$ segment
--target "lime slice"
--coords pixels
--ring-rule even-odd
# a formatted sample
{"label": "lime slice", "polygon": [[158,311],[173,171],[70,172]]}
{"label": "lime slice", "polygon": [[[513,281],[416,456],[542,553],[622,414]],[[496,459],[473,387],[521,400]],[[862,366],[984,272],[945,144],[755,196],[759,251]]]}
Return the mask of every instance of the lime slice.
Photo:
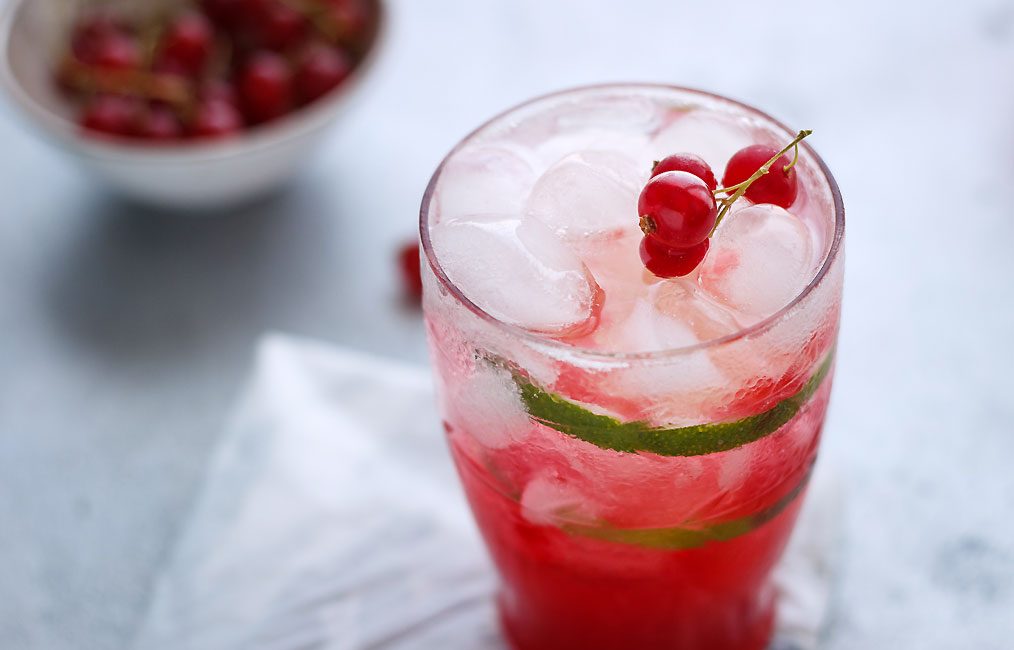
{"label": "lime slice", "polygon": [[750,532],[773,519],[784,511],[804,491],[812,472],[812,467],[795,487],[773,504],[755,513],[744,517],[712,524],[697,524],[689,523],[679,527],[626,529],[612,527],[607,524],[594,525],[564,524],[560,528],[571,535],[587,537],[610,542],[634,545],[652,549],[673,551],[690,549],[700,547],[712,542],[721,542],[730,540]]}
{"label": "lime slice", "polygon": [[828,376],[833,363],[834,353],[833,348],[800,390],[764,412],[733,421],[704,424],[673,428],[657,427],[643,421],[623,422],[610,416],[598,414],[557,394],[545,391],[517,370],[511,371],[529,415],[539,423],[602,448],[622,452],[647,452],[665,456],[698,456],[730,450],[758,440],[775,432],[792,419]]}

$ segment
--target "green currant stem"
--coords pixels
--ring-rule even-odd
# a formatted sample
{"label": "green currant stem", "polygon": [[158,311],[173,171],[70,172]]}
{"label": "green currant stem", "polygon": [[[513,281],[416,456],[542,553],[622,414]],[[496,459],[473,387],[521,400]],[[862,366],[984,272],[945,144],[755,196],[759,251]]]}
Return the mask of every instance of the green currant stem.
{"label": "green currant stem", "polygon": [[58,72],[62,81],[78,91],[90,94],[98,92],[130,95],[144,99],[161,101],[187,111],[195,103],[195,92],[190,82],[171,75],[156,73],[143,70],[104,70],[82,63],[68,55],[60,64]]}
{"label": "green currant stem", "polygon": [[798,144],[813,132],[810,130],[801,130],[791,142],[785,146],[746,180],[731,186],[714,190],[713,194],[717,195],[722,193],[731,194],[726,198],[721,200],[722,206],[717,216],[715,225],[709,234],[709,238],[713,235],[721,222],[728,213],[735,201],[744,195],[751,185],[766,174],[779,158],[791,149],[796,148],[793,160],[783,168],[785,172],[789,171],[796,163],[798,159]]}
{"label": "green currant stem", "polygon": [[280,0],[283,4],[298,12],[327,40],[333,43],[341,43],[341,29],[327,14],[322,2],[318,0]]}
{"label": "green currant stem", "polygon": [[783,172],[786,173],[795,166],[798,161],[799,153],[798,141],[793,147],[793,160],[783,168]]}

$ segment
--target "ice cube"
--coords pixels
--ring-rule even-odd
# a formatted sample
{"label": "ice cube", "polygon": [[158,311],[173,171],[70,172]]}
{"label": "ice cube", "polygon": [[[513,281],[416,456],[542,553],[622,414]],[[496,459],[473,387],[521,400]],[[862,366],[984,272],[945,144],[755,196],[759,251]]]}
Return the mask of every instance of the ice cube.
{"label": "ice cube", "polygon": [[581,494],[577,487],[567,482],[550,469],[528,481],[520,498],[523,516],[534,523],[549,525],[559,525],[565,522],[591,522],[594,518],[593,508],[588,498]]}
{"label": "ice cube", "polygon": [[674,113],[674,120],[655,136],[651,145],[651,153],[655,160],[674,153],[685,152],[693,153],[701,157],[712,167],[719,181],[729,159],[737,150],[758,142],[757,134],[744,122],[737,118],[716,113],[707,113],[696,111]]}
{"label": "ice cube", "polygon": [[734,309],[745,326],[752,324],[774,313],[789,303],[812,279],[816,263],[810,231],[800,219],[780,207],[768,204],[759,204],[733,212],[725,218],[713,238],[710,250],[700,269],[700,283],[703,289],[718,301]]}
{"label": "ice cube", "polygon": [[573,239],[599,235],[614,235],[637,221],[637,190],[647,178],[647,167],[641,172],[636,161],[620,153],[610,151],[590,150],[570,154],[548,169],[534,184],[525,209],[525,216],[541,221],[562,237]]}
{"label": "ice cube", "polygon": [[[657,425],[687,425],[703,421],[708,412],[708,405],[725,386],[728,380],[703,348],[618,368],[608,373],[601,381],[609,399],[621,404],[634,405],[635,409],[623,408],[626,419],[645,419]],[[595,333],[596,338],[614,337],[611,342],[629,352],[660,352],[693,346],[709,338],[698,334],[698,330],[710,333],[715,326],[709,319],[707,326],[700,322],[707,314],[695,308],[672,309],[665,297],[670,280],[651,287],[646,297],[633,305],[627,319],[615,324],[604,319]],[[695,300],[692,288],[684,294],[688,300]]]}
{"label": "ice cube", "polygon": [[638,163],[635,171],[643,173],[643,178],[638,177],[638,182],[642,184],[647,180],[647,175],[652,165],[650,137],[644,133],[635,133],[591,128],[574,132],[560,133],[546,139],[535,147],[535,151],[540,161],[548,167],[561,161],[574,152],[589,151],[606,151],[618,154]]}
{"label": "ice cube", "polygon": [[624,414],[629,419],[646,420],[657,426],[683,426],[708,421],[713,402],[725,393],[728,380],[704,349],[659,359],[653,362],[636,363],[627,368],[614,370],[602,381],[603,387],[609,394],[609,399],[636,405],[636,412],[625,410]]}
{"label": "ice cube", "polygon": [[659,283],[653,288],[652,295],[656,309],[688,327],[699,341],[709,341],[734,333],[741,329],[742,325],[732,310],[716,302],[696,285],[688,275],[688,278],[667,280]]}
{"label": "ice cube", "polygon": [[699,340],[689,324],[664,312],[658,310],[651,300],[640,299],[631,303],[623,316],[615,322],[603,320],[601,325],[594,334],[596,348],[617,352],[635,353],[665,350],[698,344]]}
{"label": "ice cube", "polygon": [[532,331],[560,336],[583,334],[593,328],[602,302],[602,291],[578,256],[544,225],[537,221],[498,215],[480,215],[438,222],[430,230],[436,257],[449,278],[469,300],[495,318]]}
{"label": "ice cube", "polygon": [[657,103],[646,97],[631,95],[623,96],[614,95],[588,99],[559,107],[553,111],[557,126],[564,130],[598,128],[613,130],[622,130],[630,132],[646,132],[652,129],[662,117]]}
{"label": "ice cube", "polygon": [[726,452],[715,457],[718,467],[718,486],[720,490],[725,491],[733,490],[740,486],[749,475],[752,464],[758,459],[757,450],[749,446],[744,446]]}
{"label": "ice cube", "polygon": [[526,118],[512,136],[531,145],[546,166],[554,164],[570,153],[586,150],[604,150],[620,152],[639,161],[646,171],[650,168],[649,134],[657,129],[664,115],[656,102],[644,97],[620,94],[610,94],[603,96],[589,96],[575,102],[562,102],[539,115]]}
{"label": "ice cube", "polygon": [[536,178],[536,173],[525,151],[509,143],[479,145],[463,149],[448,160],[442,171],[436,196],[439,219],[453,218],[471,214],[519,214],[530,189]]}
{"label": "ice cube", "polygon": [[517,387],[508,371],[483,362],[475,364],[474,372],[466,378],[453,380],[448,387],[452,395],[446,402],[454,412],[452,419],[454,424],[461,427],[484,447],[495,449],[501,449],[524,439],[531,429],[531,424]]}

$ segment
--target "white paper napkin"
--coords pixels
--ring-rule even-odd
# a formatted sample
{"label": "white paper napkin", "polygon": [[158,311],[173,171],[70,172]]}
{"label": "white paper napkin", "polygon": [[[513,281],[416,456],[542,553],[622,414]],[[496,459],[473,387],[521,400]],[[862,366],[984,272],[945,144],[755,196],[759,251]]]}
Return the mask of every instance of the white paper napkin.
{"label": "white paper napkin", "polygon": [[[140,626],[134,647],[138,650],[504,650],[496,625],[492,599],[495,580],[455,478],[436,413],[429,371],[311,342],[273,335],[261,342],[254,374],[210,465],[206,485],[171,559],[157,581],[152,603]],[[828,609],[839,517],[839,492],[825,468],[818,468],[799,525],[776,576],[781,592],[777,648],[815,649]]]}

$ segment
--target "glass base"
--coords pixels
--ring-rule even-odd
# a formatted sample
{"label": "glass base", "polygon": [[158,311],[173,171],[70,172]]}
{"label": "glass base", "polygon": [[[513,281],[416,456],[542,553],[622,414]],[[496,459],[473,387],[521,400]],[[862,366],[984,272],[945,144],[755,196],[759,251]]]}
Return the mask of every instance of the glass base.
{"label": "glass base", "polygon": [[589,616],[563,621],[541,620],[531,612],[512,612],[502,591],[498,599],[498,609],[501,627],[511,650],[766,650],[773,639],[775,604],[773,593],[762,598],[760,603],[753,599],[719,608],[715,611],[672,611],[670,618],[633,621],[627,619],[621,626],[602,616],[589,612]]}

